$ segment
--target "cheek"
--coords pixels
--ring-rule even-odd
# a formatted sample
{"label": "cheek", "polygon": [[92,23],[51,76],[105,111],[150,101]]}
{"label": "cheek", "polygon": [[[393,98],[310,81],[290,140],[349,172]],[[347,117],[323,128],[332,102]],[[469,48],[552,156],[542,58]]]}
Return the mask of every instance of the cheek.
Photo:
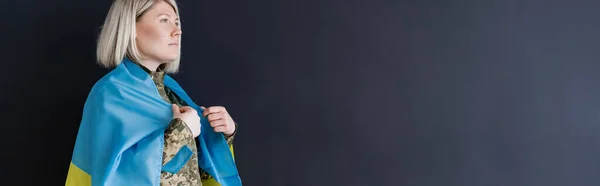
{"label": "cheek", "polygon": [[160,34],[159,34],[163,41],[167,42],[171,42],[171,29],[166,28],[162,28],[161,30],[160,28]]}
{"label": "cheek", "polygon": [[138,46],[138,50],[145,56],[149,57],[164,58],[171,58],[176,57],[173,55],[177,55],[180,49],[179,47],[173,47],[168,45],[174,40],[170,36],[172,28],[149,25],[146,25],[137,27],[137,32],[136,42]]}
{"label": "cheek", "polygon": [[138,32],[138,37],[137,37],[139,41],[146,44],[155,42],[160,39],[160,35],[158,34],[157,33],[155,29],[143,29],[139,31]]}
{"label": "cheek", "polygon": [[137,46],[141,53],[143,53],[149,55],[160,51],[159,45],[163,39],[159,29],[154,28],[150,27],[140,27],[137,31],[136,41],[138,46]]}

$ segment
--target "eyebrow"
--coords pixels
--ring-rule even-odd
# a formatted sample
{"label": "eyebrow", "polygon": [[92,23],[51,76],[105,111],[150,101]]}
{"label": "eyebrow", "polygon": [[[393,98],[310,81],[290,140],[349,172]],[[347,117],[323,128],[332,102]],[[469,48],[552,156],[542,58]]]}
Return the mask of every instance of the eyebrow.
{"label": "eyebrow", "polygon": [[[160,13],[157,17],[161,16],[162,15],[167,15],[165,16],[171,17],[172,15],[168,13]],[[179,20],[179,18],[177,17],[174,19]]]}

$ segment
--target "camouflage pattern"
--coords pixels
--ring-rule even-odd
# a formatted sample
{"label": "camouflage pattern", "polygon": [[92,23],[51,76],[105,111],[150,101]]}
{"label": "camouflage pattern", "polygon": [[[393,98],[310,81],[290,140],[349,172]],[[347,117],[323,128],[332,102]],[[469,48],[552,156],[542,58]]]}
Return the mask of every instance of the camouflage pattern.
{"label": "camouflage pattern", "polygon": [[[161,172],[161,178],[160,180],[161,186],[201,186],[203,182],[212,178],[213,177],[198,166],[198,158],[196,140],[193,136],[192,132],[182,120],[178,119],[173,119],[165,131],[165,142],[163,152],[163,165],[170,161],[177,153],[181,147],[187,145],[194,153],[190,159],[177,173],[173,174],[166,172]],[[155,72],[149,70],[142,65],[138,64],[144,70],[149,73],[157,87],[159,93],[164,100],[172,104],[176,104],[180,106],[188,106],[184,101],[167,87],[164,84],[164,78],[165,74],[161,67]],[[230,146],[233,141],[234,137],[237,132],[237,123],[236,125],[236,130],[233,135],[226,137],[227,142]]]}
{"label": "camouflage pattern", "polygon": [[[164,72],[162,71],[158,71],[156,72],[150,72],[150,74],[154,82],[155,83],[159,93],[160,93],[160,95],[164,100],[168,102],[173,103],[172,99],[169,98],[167,93],[165,89],[166,89],[164,83],[163,76],[164,78]],[[180,106],[182,106],[178,103],[174,103],[177,104]]]}
{"label": "camouflage pattern", "polygon": [[162,186],[198,186],[202,185],[200,175],[198,163],[197,147],[192,132],[181,119],[173,119],[165,131],[165,141],[163,153],[163,166],[173,158],[182,147],[187,145],[194,153],[190,159],[175,175],[167,172],[161,172],[161,177],[160,182]]}

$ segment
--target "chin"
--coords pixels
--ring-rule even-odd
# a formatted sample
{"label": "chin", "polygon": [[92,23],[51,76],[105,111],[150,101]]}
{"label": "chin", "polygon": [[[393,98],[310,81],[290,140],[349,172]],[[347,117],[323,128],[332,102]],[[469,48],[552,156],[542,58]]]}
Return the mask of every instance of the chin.
{"label": "chin", "polygon": [[169,56],[171,57],[164,58],[162,61],[165,63],[169,63],[173,62],[178,59],[179,56]]}
{"label": "chin", "polygon": [[163,59],[163,64],[167,64],[172,63],[177,59],[165,59],[164,61]]}

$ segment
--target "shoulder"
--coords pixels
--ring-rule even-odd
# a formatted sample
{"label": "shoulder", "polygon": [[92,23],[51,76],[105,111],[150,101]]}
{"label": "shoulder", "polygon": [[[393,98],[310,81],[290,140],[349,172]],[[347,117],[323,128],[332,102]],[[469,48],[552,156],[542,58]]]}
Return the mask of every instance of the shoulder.
{"label": "shoulder", "polygon": [[83,108],[84,116],[90,118],[105,117],[109,115],[115,115],[114,111],[119,110],[126,109],[130,109],[130,105],[127,104],[133,96],[124,85],[115,78],[116,75],[114,71],[111,71],[97,81],[92,87],[89,92]]}
{"label": "shoulder", "polygon": [[96,82],[91,89],[90,94],[95,94],[99,92],[101,92],[108,89],[112,89],[124,86],[122,85],[117,81],[116,80],[114,71],[112,71],[108,73]]}
{"label": "shoulder", "polygon": [[106,97],[115,96],[119,96],[122,92],[118,90],[122,90],[125,86],[122,81],[119,81],[119,77],[121,73],[118,69],[113,69],[98,80],[96,81],[90,90],[88,97],[88,101],[92,98],[97,100],[98,99],[102,99]]}

